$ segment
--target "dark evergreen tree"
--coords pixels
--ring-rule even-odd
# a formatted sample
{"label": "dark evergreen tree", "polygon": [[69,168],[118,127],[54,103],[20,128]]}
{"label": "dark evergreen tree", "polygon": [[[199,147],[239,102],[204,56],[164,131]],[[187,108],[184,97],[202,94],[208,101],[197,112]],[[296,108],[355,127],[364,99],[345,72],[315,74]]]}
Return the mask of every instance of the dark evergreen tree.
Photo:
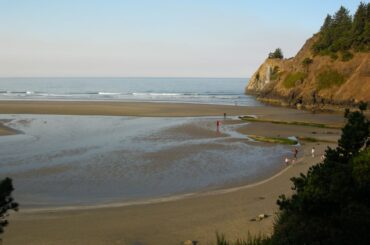
{"label": "dark evergreen tree", "polygon": [[362,46],[365,52],[366,51],[370,51],[370,3],[368,3],[367,6],[366,22],[362,39]]}
{"label": "dark evergreen tree", "polygon": [[14,189],[12,184],[12,180],[9,178],[5,178],[4,180],[0,181],[0,234],[4,232],[4,227],[7,226],[8,222],[6,218],[7,218],[9,210],[13,210],[17,211],[18,209],[18,205],[14,200],[11,194]]}
{"label": "dark evergreen tree", "polygon": [[332,37],[331,30],[333,21],[332,16],[328,14],[320,30],[320,37],[318,41],[313,45],[314,52],[317,53],[328,48],[332,43]]}
{"label": "dark evergreen tree", "polygon": [[338,143],[338,151],[345,157],[350,157],[358,152],[360,148],[364,145],[367,140],[369,136],[370,124],[366,117],[363,114],[363,112],[366,108],[366,103],[362,102],[359,107],[362,110],[354,112],[350,112],[346,110],[345,116],[348,122],[347,123],[342,130],[342,136]]}
{"label": "dark evergreen tree", "polygon": [[346,8],[342,7],[336,12],[334,16],[327,15],[318,35],[318,40],[313,44],[312,49],[314,54],[329,55],[332,57],[338,57],[337,52],[340,51],[342,55],[342,60],[345,61],[350,60],[352,57],[350,49],[354,49],[356,51],[370,51],[370,3],[366,4],[361,2],[354,16],[352,22],[352,17]]}
{"label": "dark evergreen tree", "polygon": [[325,32],[331,29],[331,28],[333,21],[332,17],[329,13],[325,18],[324,23],[320,29],[321,32]]}
{"label": "dark evergreen tree", "polygon": [[342,6],[341,6],[339,10],[335,13],[333,20],[332,27],[332,31],[331,31],[333,43],[330,47],[330,51],[335,52],[342,50],[346,50],[350,48],[352,39],[351,40],[352,19],[350,15],[348,10]]}
{"label": "dark evergreen tree", "polygon": [[367,141],[370,135],[370,122],[364,115],[363,111],[366,107],[362,103],[360,111],[351,112],[347,111],[345,115],[348,121],[343,129],[341,138],[336,149],[327,148],[325,161],[310,168],[307,174],[296,178],[292,178],[295,193],[289,198],[281,196],[278,201],[281,213],[274,227],[274,233],[269,244],[368,244],[370,240],[370,234],[368,230],[370,226],[370,174],[370,148]]}
{"label": "dark evergreen tree", "polygon": [[283,59],[283,54],[281,49],[279,48],[278,48],[273,52],[269,53],[269,56],[267,57],[274,59]]}
{"label": "dark evergreen tree", "polygon": [[367,18],[367,6],[365,3],[361,2],[354,16],[352,28],[353,46],[357,49],[363,49],[363,44],[365,37],[364,35]]}

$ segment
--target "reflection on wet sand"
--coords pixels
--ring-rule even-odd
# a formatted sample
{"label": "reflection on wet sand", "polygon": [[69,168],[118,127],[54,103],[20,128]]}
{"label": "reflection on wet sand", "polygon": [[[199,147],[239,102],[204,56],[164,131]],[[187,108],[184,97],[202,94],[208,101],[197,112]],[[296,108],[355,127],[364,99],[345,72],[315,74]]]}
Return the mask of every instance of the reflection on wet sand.
{"label": "reflection on wet sand", "polygon": [[289,150],[282,146],[267,146],[251,142],[236,130],[245,122],[222,124],[218,133],[215,129],[215,117],[189,118],[164,118],[89,116],[15,115],[2,115],[3,118],[12,119],[6,123],[25,134],[0,138],[0,163],[3,175],[13,176],[17,189],[15,193],[16,199],[25,206],[40,206],[83,205],[152,198],[217,188],[234,183],[243,183],[253,181],[262,176],[278,171],[281,166],[281,159]]}

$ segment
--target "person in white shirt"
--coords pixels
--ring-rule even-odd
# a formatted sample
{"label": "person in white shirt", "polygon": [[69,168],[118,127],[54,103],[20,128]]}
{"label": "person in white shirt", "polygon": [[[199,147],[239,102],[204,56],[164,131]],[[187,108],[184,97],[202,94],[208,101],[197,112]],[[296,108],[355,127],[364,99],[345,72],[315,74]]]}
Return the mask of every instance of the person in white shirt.
{"label": "person in white shirt", "polygon": [[314,158],[315,156],[315,147],[312,147],[311,152],[312,157]]}

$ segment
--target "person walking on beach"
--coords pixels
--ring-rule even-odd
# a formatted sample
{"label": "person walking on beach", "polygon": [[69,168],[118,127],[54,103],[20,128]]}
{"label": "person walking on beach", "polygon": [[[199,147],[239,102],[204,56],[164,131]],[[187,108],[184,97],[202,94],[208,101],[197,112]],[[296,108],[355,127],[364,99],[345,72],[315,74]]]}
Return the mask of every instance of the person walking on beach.
{"label": "person walking on beach", "polygon": [[227,116],[225,112],[223,115],[224,115],[224,119],[226,119]]}
{"label": "person walking on beach", "polygon": [[218,119],[216,122],[217,130],[217,132],[219,132],[219,128],[221,123]]}
{"label": "person walking on beach", "polygon": [[287,156],[285,159],[285,163],[287,167],[289,164],[289,160]]}
{"label": "person walking on beach", "polygon": [[312,147],[311,152],[312,157],[314,158],[315,156],[315,147]]}
{"label": "person walking on beach", "polygon": [[298,149],[299,148],[295,148],[293,152],[294,157],[295,161],[297,159]]}

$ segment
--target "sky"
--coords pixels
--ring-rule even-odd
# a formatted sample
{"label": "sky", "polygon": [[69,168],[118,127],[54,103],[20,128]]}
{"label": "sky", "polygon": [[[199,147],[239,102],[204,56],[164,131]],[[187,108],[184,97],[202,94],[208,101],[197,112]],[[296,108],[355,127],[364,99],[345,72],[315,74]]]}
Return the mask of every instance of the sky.
{"label": "sky", "polygon": [[332,14],[343,4],[353,14],[360,2],[356,0],[258,0],[91,0],[0,0],[0,77],[7,77],[199,77],[250,77],[271,51],[280,46],[286,58],[294,56],[308,38],[318,31],[327,13]]}

